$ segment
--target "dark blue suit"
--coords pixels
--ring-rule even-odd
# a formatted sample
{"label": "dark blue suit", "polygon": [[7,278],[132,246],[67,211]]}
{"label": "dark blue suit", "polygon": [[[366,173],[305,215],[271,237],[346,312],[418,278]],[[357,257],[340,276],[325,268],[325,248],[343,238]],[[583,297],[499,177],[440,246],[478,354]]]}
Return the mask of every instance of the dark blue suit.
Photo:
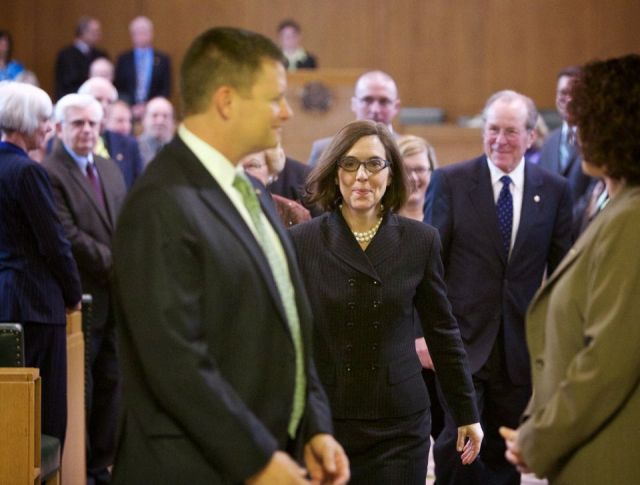
{"label": "dark blue suit", "polygon": [[527,401],[530,387],[530,368],[525,335],[524,320],[526,309],[545,274],[553,271],[571,245],[572,204],[569,186],[563,178],[528,162],[525,166],[522,210],[516,239],[508,261],[502,243],[487,158],[482,156],[473,160],[452,165],[435,171],[430,182],[425,207],[425,221],[439,229],[442,241],[445,278],[453,311],[458,323],[474,376],[485,437],[480,457],[472,466],[462,467],[455,451],[455,426],[449,419],[434,448],[439,483],[512,483],[508,481],[494,481],[494,475],[486,475],[482,467],[513,470],[504,459],[504,443],[497,433],[497,426],[502,424],[515,427]]}
{"label": "dark blue suit", "polygon": [[133,136],[126,136],[106,129],[103,135],[105,145],[109,153],[111,159],[115,161],[122,172],[126,185],[128,191],[143,170],[143,165],[137,141]]}
{"label": "dark blue suit", "polygon": [[[135,97],[137,81],[136,70],[134,56],[134,51],[130,50],[120,55],[117,61],[114,82],[121,98],[132,104],[136,102]],[[145,102],[157,96],[169,98],[171,94],[171,75],[170,60],[168,56],[154,49],[151,79]]]}
{"label": "dark blue suit", "polygon": [[[225,193],[183,141],[178,136],[158,153],[130,194],[119,221],[114,240],[117,321],[124,383],[124,408],[117,457],[114,469],[114,483],[240,483],[264,467],[275,450],[288,448],[287,428],[293,401],[295,378],[295,350],[281,300],[266,257],[248,226]],[[263,208],[283,246],[294,288],[304,346],[308,388],[304,419],[299,432],[302,443],[318,432],[332,432],[331,419],[326,396],[320,386],[311,355],[312,317],[293,248],[265,191],[259,192]]]}
{"label": "dark blue suit", "polygon": [[42,429],[44,433],[56,436],[63,442],[66,423],[66,372],[65,307],[74,307],[81,299],[81,290],[78,270],[71,253],[71,248],[56,212],[49,179],[44,169],[28,158],[27,154],[15,145],[0,142],[0,321],[21,323],[25,326],[26,354],[26,366],[40,367],[43,380],[42,387]]}
{"label": "dark blue suit", "polygon": [[584,197],[594,180],[594,179],[583,172],[581,167],[582,157],[578,150],[575,148],[571,151],[567,165],[563,170],[560,165],[560,146],[562,138],[562,127],[560,127],[550,133],[545,140],[540,154],[539,165],[555,173],[562,175],[568,180],[571,190],[574,204],[578,203],[582,197]]}

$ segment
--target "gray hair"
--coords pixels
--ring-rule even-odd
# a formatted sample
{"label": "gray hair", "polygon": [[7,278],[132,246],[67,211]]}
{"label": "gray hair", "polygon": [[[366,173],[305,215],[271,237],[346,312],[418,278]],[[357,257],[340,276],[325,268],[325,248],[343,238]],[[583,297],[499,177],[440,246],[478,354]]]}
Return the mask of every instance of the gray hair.
{"label": "gray hair", "polygon": [[118,92],[112,82],[105,78],[99,77],[93,77],[86,80],[78,89],[77,94],[87,94],[95,97],[93,89],[100,86],[106,87],[111,90],[110,100],[113,104],[118,98]]}
{"label": "gray hair", "polygon": [[16,132],[30,136],[36,131],[41,120],[50,118],[52,111],[52,102],[46,92],[39,88],[28,84],[12,81],[2,81],[0,84],[0,131],[8,133]]}
{"label": "gray hair", "polygon": [[83,108],[92,107],[98,111],[100,120],[102,120],[104,113],[101,104],[93,96],[86,94],[73,93],[64,96],[56,103],[54,116],[57,123],[65,122],[66,113],[69,108]]}
{"label": "gray hair", "polygon": [[490,97],[487,101],[482,112],[482,119],[486,124],[487,114],[489,109],[497,100],[508,102],[512,102],[518,100],[523,102],[527,110],[526,128],[529,132],[534,129],[536,125],[538,117],[538,111],[532,99],[524,95],[513,90],[503,90],[497,92]]}

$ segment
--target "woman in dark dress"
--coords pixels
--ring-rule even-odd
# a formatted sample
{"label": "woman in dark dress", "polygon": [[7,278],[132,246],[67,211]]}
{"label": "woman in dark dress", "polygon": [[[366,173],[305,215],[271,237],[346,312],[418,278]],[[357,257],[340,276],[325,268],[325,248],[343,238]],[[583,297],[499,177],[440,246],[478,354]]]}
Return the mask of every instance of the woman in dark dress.
{"label": "woman in dark dress", "polygon": [[308,178],[307,187],[311,202],[319,203],[328,213],[291,229],[315,318],[314,355],[319,374],[330,399],[336,435],[350,458],[353,484],[398,483],[424,485],[426,477],[430,421],[428,394],[421,376],[421,366],[414,345],[414,307],[419,315],[443,391],[460,427],[458,447],[463,463],[471,463],[479,452],[482,435],[473,398],[473,388],[459,331],[447,300],[437,231],[431,226],[393,214],[405,201],[407,185],[398,148],[383,124],[369,121],[356,121],[342,128]]}
{"label": "woman in dark dress", "polygon": [[26,155],[28,151],[41,148],[51,127],[49,119],[53,106],[47,94],[39,88],[21,83],[5,81],[0,83],[0,128],[2,135],[0,146],[0,321],[20,323],[24,329],[26,366],[39,368],[42,381],[42,433],[59,438],[63,445],[66,427],[66,310],[80,309],[81,291],[78,270],[56,212],[49,180],[46,171]]}

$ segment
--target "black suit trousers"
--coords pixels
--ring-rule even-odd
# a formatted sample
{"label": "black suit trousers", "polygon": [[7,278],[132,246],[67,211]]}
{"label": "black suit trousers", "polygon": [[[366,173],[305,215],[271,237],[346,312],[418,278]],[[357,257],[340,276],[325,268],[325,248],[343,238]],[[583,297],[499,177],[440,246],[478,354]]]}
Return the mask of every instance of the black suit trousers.
{"label": "black suit trousers", "polygon": [[445,426],[434,445],[434,453],[436,480],[437,485],[519,485],[521,478],[515,467],[506,461],[504,454],[506,450],[504,442],[498,431],[500,426],[506,426],[515,429],[531,395],[531,385],[515,385],[511,383],[506,368],[502,333],[500,333],[487,362],[473,377],[478,409],[481,418],[480,422],[485,435],[483,441],[480,454],[471,465],[462,465],[460,455],[456,450],[457,428],[441,394],[441,401],[445,409]]}
{"label": "black suit trousers", "polygon": [[67,376],[66,327],[64,323],[58,325],[34,323],[23,323],[25,346],[25,366],[39,368],[41,380],[41,427],[42,433],[58,438],[63,447],[65,438],[67,421]]}

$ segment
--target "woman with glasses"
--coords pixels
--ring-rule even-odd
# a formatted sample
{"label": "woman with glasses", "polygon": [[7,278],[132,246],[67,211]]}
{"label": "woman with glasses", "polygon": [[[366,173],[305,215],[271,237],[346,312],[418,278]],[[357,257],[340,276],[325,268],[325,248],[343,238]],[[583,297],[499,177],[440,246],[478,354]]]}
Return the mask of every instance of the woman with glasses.
{"label": "woman with glasses", "polygon": [[429,400],[414,342],[414,307],[418,313],[445,394],[459,424],[459,449],[463,463],[472,463],[479,451],[482,438],[466,357],[455,320],[451,313],[442,276],[439,237],[431,226],[393,214],[405,203],[407,182],[399,150],[384,124],[368,121],[356,121],[345,126],[337,135],[309,176],[306,189],[310,200],[328,211],[320,217],[291,229],[315,318],[314,355],[316,366],[331,403],[336,437],[345,448],[350,460],[353,484],[399,483],[424,485],[426,477],[430,425]]}

